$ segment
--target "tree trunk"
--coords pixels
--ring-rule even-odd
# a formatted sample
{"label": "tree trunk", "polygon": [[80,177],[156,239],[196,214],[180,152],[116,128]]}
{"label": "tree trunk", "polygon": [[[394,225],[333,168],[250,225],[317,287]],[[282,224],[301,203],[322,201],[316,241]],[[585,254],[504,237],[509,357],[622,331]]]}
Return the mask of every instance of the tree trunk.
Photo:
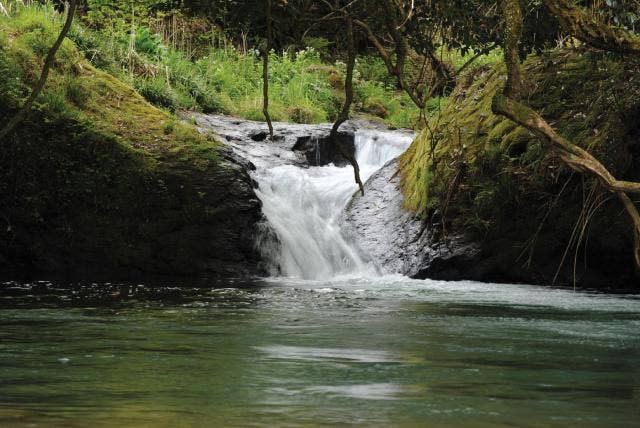
{"label": "tree trunk", "polygon": [[362,195],[364,195],[364,187],[360,177],[360,171],[358,163],[353,154],[350,153],[343,147],[338,138],[338,131],[340,127],[345,121],[349,119],[350,108],[353,101],[353,76],[355,65],[356,53],[353,30],[353,21],[351,17],[347,15],[346,22],[348,49],[348,57],[345,84],[345,102],[339,116],[333,126],[331,132],[331,138],[334,144],[340,152],[351,164],[354,170],[354,175],[355,181],[358,185]]}
{"label": "tree trunk", "polygon": [[39,79],[34,86],[30,95],[22,107],[14,117],[7,122],[0,132],[0,143],[4,140],[28,114],[35,100],[44,88],[50,70],[54,63],[56,54],[64,40],[71,26],[77,6],[77,0],[70,0],[66,19],[57,39],[49,51],[45,59],[42,71]]}
{"label": "tree trunk", "polygon": [[504,91],[505,95],[515,99],[519,99],[522,91],[522,82],[519,53],[519,46],[522,35],[523,19],[520,0],[501,0],[500,3],[501,10],[504,17],[504,60],[507,67],[507,82]]}
{"label": "tree trunk", "polygon": [[266,40],[266,45],[263,54],[263,111],[269,130],[270,138],[273,139],[274,131],[269,112],[269,73],[268,69],[269,65],[269,58],[272,42],[272,0],[266,0],[265,4],[266,6],[267,35]]}

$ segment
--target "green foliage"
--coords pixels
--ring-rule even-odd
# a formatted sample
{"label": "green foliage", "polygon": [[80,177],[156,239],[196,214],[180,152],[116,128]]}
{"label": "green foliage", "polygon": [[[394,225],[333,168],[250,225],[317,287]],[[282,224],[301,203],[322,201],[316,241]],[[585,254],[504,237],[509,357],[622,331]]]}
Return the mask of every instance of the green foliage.
{"label": "green foliage", "polygon": [[[151,29],[163,15],[176,12],[172,2],[147,0],[130,5],[116,0],[88,0],[87,15],[75,22],[64,45],[59,54],[61,62],[72,64],[78,60],[65,56],[65,46],[75,45],[93,65],[131,84],[150,102],[157,106],[173,111],[181,109],[230,114],[262,121],[262,60],[254,51],[244,53],[231,47],[212,47],[198,58],[191,58],[188,53],[168,47],[164,40]],[[328,56],[328,38],[314,36],[307,39],[310,47],[296,51],[271,52],[270,61],[270,104],[274,120],[308,123],[324,122],[334,120],[340,111],[344,97],[344,65],[340,61],[329,66],[320,55]],[[381,61],[364,55],[358,61],[355,84],[356,98],[354,113],[381,117],[392,127],[412,127],[417,124],[418,113],[409,99],[398,91]],[[30,30],[21,42],[26,51],[34,51],[41,55],[46,52],[55,39],[59,16],[48,6],[31,5],[12,18],[19,27]],[[74,104],[81,105],[86,101],[84,91],[72,81],[68,81],[68,96]],[[25,66],[34,58],[27,54],[20,65]],[[130,34],[132,27],[135,31],[135,37],[131,46]],[[37,64],[30,64],[27,68],[38,69]]]}
{"label": "green foliage", "polygon": [[[420,213],[427,218],[436,211],[448,210],[448,220],[458,230],[470,230],[482,235],[512,226],[516,214],[522,230],[514,232],[514,236],[536,233],[530,230],[550,208],[556,206],[555,198],[571,175],[555,159],[536,137],[504,117],[494,115],[491,110],[492,96],[502,88],[505,70],[502,64],[469,71],[466,84],[462,84],[442,106],[441,112],[430,119],[428,129],[424,130],[401,159],[401,175],[406,207]],[[636,62],[595,53],[583,55],[568,50],[530,56],[524,64],[524,71],[532,83],[526,100],[565,136],[597,156],[614,175],[635,181],[638,177],[638,169],[633,158],[638,130],[635,125],[626,125],[637,112],[639,85],[626,77],[635,73],[639,66]],[[582,205],[582,191],[574,186],[566,189],[559,210],[564,210],[562,221],[552,225],[555,234],[570,231]]]}
{"label": "green foliage", "polygon": [[396,84],[396,80],[394,76],[389,75],[387,68],[382,59],[376,56],[366,56],[357,59],[356,68],[359,77],[362,81],[380,83],[385,89],[393,89]]}
{"label": "green foliage", "polygon": [[166,108],[171,111],[176,111],[177,99],[173,91],[164,78],[154,77],[149,79],[136,79],[134,83],[137,90],[143,97],[153,104]]}
{"label": "green foliage", "polygon": [[305,37],[303,41],[305,47],[314,49],[315,51],[319,52],[321,56],[329,56],[329,49],[333,43],[325,37]]}
{"label": "green foliage", "polygon": [[90,25],[95,28],[106,28],[121,31],[126,31],[130,29],[132,24],[145,25],[149,23],[157,13],[169,13],[177,7],[176,3],[170,0],[139,0],[133,1],[111,0],[87,0],[87,14],[85,18]]}
{"label": "green foliage", "polygon": [[[174,231],[176,225],[193,224],[193,218],[205,218],[214,204],[192,196],[196,191],[187,184],[220,168],[217,142],[199,133],[194,127],[149,104],[131,87],[111,75],[93,67],[82,55],[72,41],[66,41],[60,57],[52,68],[45,89],[37,99],[32,112],[9,138],[0,142],[0,217],[4,224],[0,231],[0,259],[18,264],[25,260],[42,268],[64,269],[71,253],[81,261],[87,253],[104,258],[104,266],[133,260],[148,260],[151,249],[149,239]],[[13,9],[11,18],[0,17],[0,124],[12,116],[28,93],[43,64],[42,43],[37,42],[44,26],[51,25],[54,33],[59,30],[60,19],[49,5]]]}
{"label": "green foliage", "polygon": [[104,69],[112,69],[117,68],[116,63],[116,58],[113,51],[113,35],[102,34],[89,29],[75,20],[67,36],[85,56],[89,61],[97,67]]}
{"label": "green foliage", "polygon": [[503,57],[503,52],[501,48],[496,48],[477,57],[476,52],[471,49],[464,51],[460,49],[452,49],[443,45],[437,50],[436,55],[441,61],[449,63],[453,65],[454,70],[460,70],[462,67],[467,66],[465,72],[468,73],[471,71],[487,66],[492,66],[501,62]]}
{"label": "green foliage", "polygon": [[67,99],[76,106],[81,108],[85,106],[91,95],[89,91],[76,76],[70,75],[66,75],[66,99]]}
{"label": "green foliage", "polygon": [[135,48],[137,52],[146,54],[155,59],[160,59],[166,54],[167,48],[163,43],[160,35],[156,34],[152,34],[151,30],[146,27],[137,27],[135,35]]}
{"label": "green foliage", "polygon": [[[168,47],[161,37],[144,25],[143,13],[148,13],[161,2],[145,1],[135,12],[139,19],[131,23],[131,14],[116,1],[90,1],[87,22],[98,30],[89,27],[80,22],[75,22],[69,37],[95,66],[107,71],[132,84],[150,103],[172,111],[181,109],[230,114],[256,120],[263,120],[262,107],[262,60],[256,52],[243,53],[231,47],[212,47],[202,56],[192,59],[184,52]],[[328,43],[327,39],[315,38],[308,41],[315,46],[294,52],[270,53],[270,110],[274,120],[304,123],[316,123],[334,120],[340,111],[344,97],[344,68],[341,62],[328,66],[322,59],[319,49],[325,50]],[[398,92],[380,60],[362,56],[358,63],[358,74],[355,84],[359,96],[354,111],[383,117],[391,127],[413,127],[417,122],[418,112],[407,98]],[[129,33],[132,24],[135,29],[135,40],[131,51]],[[129,22],[128,26],[114,24],[119,20]],[[106,17],[107,12],[112,14],[112,24]]]}

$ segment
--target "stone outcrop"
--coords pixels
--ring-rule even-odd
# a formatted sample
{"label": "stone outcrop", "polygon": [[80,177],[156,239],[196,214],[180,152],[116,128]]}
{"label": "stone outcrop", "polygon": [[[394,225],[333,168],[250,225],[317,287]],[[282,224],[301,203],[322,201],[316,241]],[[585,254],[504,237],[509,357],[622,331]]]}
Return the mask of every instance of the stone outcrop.
{"label": "stone outcrop", "polygon": [[[223,116],[192,113],[188,116],[195,120],[202,132],[212,132],[227,143],[238,154],[252,159],[254,163],[270,167],[282,164],[290,164],[303,167],[314,166],[322,166],[332,163],[338,166],[346,166],[348,163],[339,152],[329,137],[331,129],[331,124],[308,125],[304,124],[291,124],[274,122],[274,141],[268,139],[268,130],[265,123]],[[345,149],[353,153],[355,149],[354,139],[356,124],[348,122],[341,127],[339,134],[340,142]]]}

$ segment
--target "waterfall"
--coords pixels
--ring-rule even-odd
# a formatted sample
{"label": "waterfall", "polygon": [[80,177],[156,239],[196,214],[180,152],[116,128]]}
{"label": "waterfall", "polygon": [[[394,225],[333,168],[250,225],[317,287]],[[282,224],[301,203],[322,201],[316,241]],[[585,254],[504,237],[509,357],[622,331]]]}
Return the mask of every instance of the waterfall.
{"label": "waterfall", "polygon": [[382,167],[384,164],[398,156],[408,148],[414,138],[413,134],[394,132],[385,132],[366,130],[362,130],[357,132],[355,136],[356,156],[358,162],[361,168],[366,168],[369,175],[362,180],[368,179],[370,175]]}
{"label": "waterfall", "polygon": [[[304,168],[292,165],[279,165],[257,171],[253,176],[260,185],[256,192],[263,203],[263,212],[280,245],[273,245],[273,239],[262,239],[260,244],[263,255],[269,263],[272,274],[308,279],[325,279],[348,274],[366,276],[375,275],[375,268],[366,263],[366,258],[344,239],[337,221],[347,203],[357,189],[351,167],[338,167],[332,165]],[[365,181],[386,163],[406,150],[414,137],[409,134],[392,132],[358,131],[355,136],[356,158],[360,166],[361,179]]]}

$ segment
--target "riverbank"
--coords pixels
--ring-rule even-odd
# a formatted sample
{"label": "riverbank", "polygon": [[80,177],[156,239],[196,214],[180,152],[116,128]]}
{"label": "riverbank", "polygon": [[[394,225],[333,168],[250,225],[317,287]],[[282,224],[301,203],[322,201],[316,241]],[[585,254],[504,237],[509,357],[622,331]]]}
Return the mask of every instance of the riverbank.
{"label": "riverbank", "polygon": [[[4,145],[0,165],[0,271],[17,276],[42,272],[89,275],[107,272],[122,278],[153,274],[189,276],[250,276],[283,271],[277,262],[267,261],[255,242],[266,223],[258,194],[283,184],[272,183],[260,190],[249,174],[287,165],[301,170],[332,164],[342,167],[348,164],[328,138],[330,124],[276,124],[276,139],[269,141],[264,123],[191,111],[175,114],[152,105],[136,89],[87,60],[87,48],[77,34],[64,42],[44,93],[21,128]],[[567,171],[530,134],[490,112],[491,98],[505,78],[502,65],[487,65],[468,69],[450,98],[442,101],[440,113],[431,115],[428,126],[396,164],[376,163],[364,197],[354,197],[343,215],[341,204],[332,204],[331,227],[340,232],[334,241],[358,256],[345,258],[361,264],[372,264],[378,273],[398,273],[420,278],[570,285],[593,288],[630,287],[636,282],[629,256],[630,234],[621,210],[603,190]],[[534,82],[529,98],[561,131],[601,157],[616,176],[637,180],[639,168],[636,146],[639,87],[634,77],[639,64],[586,50],[557,50],[531,56],[524,66]],[[2,119],[10,117],[29,90],[57,28],[49,7],[29,6],[11,19],[2,18],[0,68],[8,78],[0,82]],[[387,123],[367,117],[344,124],[340,137],[343,146],[356,155],[357,128],[376,129],[366,150],[384,150]],[[351,196],[349,167],[334,170],[339,200]],[[273,236],[273,253],[282,249],[283,232],[299,219],[294,218]],[[314,63],[308,52],[300,57],[304,67],[292,60],[291,67],[304,74]],[[312,258],[321,261],[330,249]],[[306,194],[307,188],[301,185],[297,194]]]}
{"label": "riverbank", "polygon": [[[569,170],[532,134],[503,117],[495,116],[490,109],[493,95],[502,88],[505,77],[504,67],[500,65],[470,74],[459,84],[440,114],[433,117],[430,123],[400,160],[401,187],[404,194],[403,206],[412,211],[429,225],[422,237],[424,248],[441,247],[442,255],[416,262],[422,266],[422,277],[508,282],[551,283],[595,287],[605,284],[627,288],[637,285],[632,256],[633,238],[632,227],[617,199],[591,179]],[[640,82],[637,78],[639,63],[631,58],[623,59],[586,49],[563,49],[530,56],[524,64],[524,69],[532,83],[527,89],[527,102],[544,116],[562,135],[595,155],[616,176],[632,181],[640,179],[640,161],[638,139]],[[467,247],[473,251],[455,251]]]}
{"label": "riverbank", "polygon": [[[260,205],[245,167],[226,147],[209,136],[198,133],[195,127],[151,105],[131,87],[91,65],[72,41],[65,40],[49,77],[47,87],[37,101],[36,106],[13,135],[1,142],[0,175],[0,271],[20,276],[44,272],[56,273],[117,272],[127,276],[148,273],[184,275],[203,274],[232,276],[258,274],[258,256],[253,247],[252,229],[261,216]],[[43,13],[30,13],[13,19],[1,18],[0,68],[3,78],[0,84],[0,120],[11,117],[36,78],[34,71],[42,69],[43,55],[56,37],[55,26]]]}

